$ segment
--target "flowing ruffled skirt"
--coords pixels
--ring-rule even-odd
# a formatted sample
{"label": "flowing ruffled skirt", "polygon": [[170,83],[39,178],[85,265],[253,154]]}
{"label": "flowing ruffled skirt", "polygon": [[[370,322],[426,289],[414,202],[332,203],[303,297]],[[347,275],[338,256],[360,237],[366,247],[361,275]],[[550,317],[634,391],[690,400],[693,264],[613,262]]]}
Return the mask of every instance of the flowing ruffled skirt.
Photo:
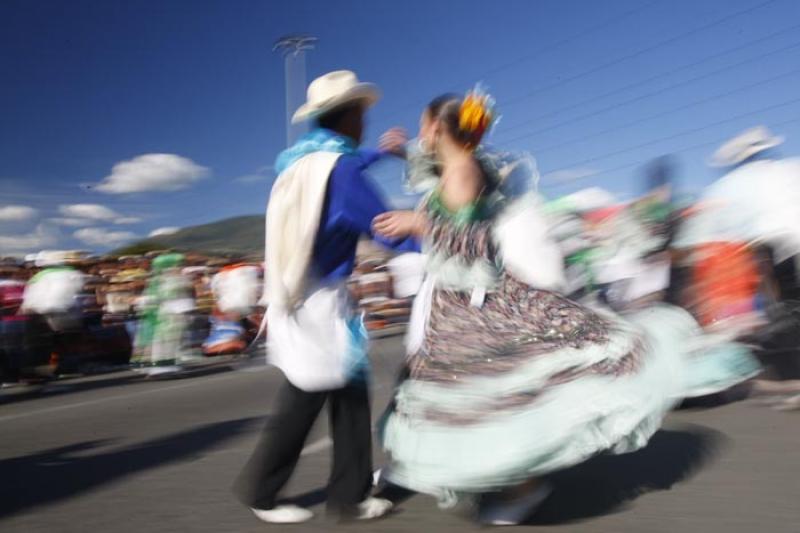
{"label": "flowing ruffled skirt", "polygon": [[682,309],[664,305],[639,311],[624,318],[599,310],[590,309],[551,292],[536,290],[509,277],[494,291],[477,307],[469,293],[439,289],[428,279],[416,301],[409,338],[409,378],[399,385],[393,407],[381,425],[383,444],[392,458],[389,481],[417,491],[432,494],[447,502],[458,492],[484,492],[574,465],[602,452],[627,453],[643,447],[661,424],[666,413],[684,397],[721,391],[756,374],[760,369],[745,346],[705,337],[694,319]]}

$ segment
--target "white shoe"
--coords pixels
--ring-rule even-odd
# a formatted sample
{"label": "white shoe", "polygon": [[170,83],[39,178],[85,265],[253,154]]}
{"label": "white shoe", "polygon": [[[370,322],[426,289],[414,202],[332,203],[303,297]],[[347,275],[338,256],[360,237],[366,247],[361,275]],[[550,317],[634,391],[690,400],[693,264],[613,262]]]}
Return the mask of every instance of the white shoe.
{"label": "white shoe", "polygon": [[491,503],[482,507],[479,511],[479,520],[483,525],[498,526],[509,526],[518,525],[522,523],[533,514],[552,492],[552,487],[544,482],[541,486],[515,499],[503,502]]}
{"label": "white shoe", "polygon": [[310,510],[294,505],[280,505],[268,510],[251,509],[257,518],[265,522],[277,524],[288,524],[305,522],[313,518],[313,514]]}
{"label": "white shoe", "polygon": [[384,516],[393,509],[393,504],[391,501],[380,498],[370,497],[357,505],[357,511],[356,520],[370,520],[379,518]]}

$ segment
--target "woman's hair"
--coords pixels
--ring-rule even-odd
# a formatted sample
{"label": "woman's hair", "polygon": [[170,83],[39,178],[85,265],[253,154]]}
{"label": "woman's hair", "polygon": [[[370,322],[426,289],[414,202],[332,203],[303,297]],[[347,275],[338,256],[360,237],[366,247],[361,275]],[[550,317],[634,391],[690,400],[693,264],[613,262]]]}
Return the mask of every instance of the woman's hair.
{"label": "woman's hair", "polygon": [[476,148],[480,143],[487,129],[485,126],[476,128],[474,127],[464,127],[465,123],[464,118],[465,108],[465,104],[472,97],[469,95],[465,98],[456,94],[448,93],[437,97],[430,102],[426,108],[432,118],[440,120],[444,125],[450,135],[460,144],[472,149]]}
{"label": "woman's hair", "polygon": [[462,98],[461,96],[455,93],[444,93],[431,100],[426,107],[426,110],[433,119],[438,118],[442,108],[446,103],[456,101],[460,102]]}

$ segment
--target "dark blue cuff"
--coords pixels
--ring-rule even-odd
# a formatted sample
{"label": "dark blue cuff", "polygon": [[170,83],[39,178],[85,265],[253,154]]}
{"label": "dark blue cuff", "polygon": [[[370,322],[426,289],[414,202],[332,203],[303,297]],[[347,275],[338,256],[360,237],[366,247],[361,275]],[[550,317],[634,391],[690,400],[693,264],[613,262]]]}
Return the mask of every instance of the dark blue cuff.
{"label": "dark blue cuff", "polygon": [[359,149],[359,155],[360,155],[365,167],[369,166],[376,162],[383,157],[387,155],[387,153],[376,149]]}

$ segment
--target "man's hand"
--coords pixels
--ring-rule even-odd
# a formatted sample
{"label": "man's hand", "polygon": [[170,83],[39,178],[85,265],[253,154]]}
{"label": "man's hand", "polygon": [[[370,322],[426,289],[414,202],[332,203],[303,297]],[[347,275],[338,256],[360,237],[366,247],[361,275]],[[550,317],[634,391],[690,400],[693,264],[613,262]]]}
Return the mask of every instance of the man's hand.
{"label": "man's hand", "polygon": [[398,157],[405,158],[406,156],[406,145],[408,141],[408,133],[402,128],[396,127],[388,130],[380,137],[378,146],[381,151],[390,153]]}
{"label": "man's hand", "polygon": [[387,238],[404,238],[410,236],[422,236],[425,231],[426,223],[424,215],[415,211],[403,210],[391,211],[377,215],[373,221],[373,229],[375,233]]}

